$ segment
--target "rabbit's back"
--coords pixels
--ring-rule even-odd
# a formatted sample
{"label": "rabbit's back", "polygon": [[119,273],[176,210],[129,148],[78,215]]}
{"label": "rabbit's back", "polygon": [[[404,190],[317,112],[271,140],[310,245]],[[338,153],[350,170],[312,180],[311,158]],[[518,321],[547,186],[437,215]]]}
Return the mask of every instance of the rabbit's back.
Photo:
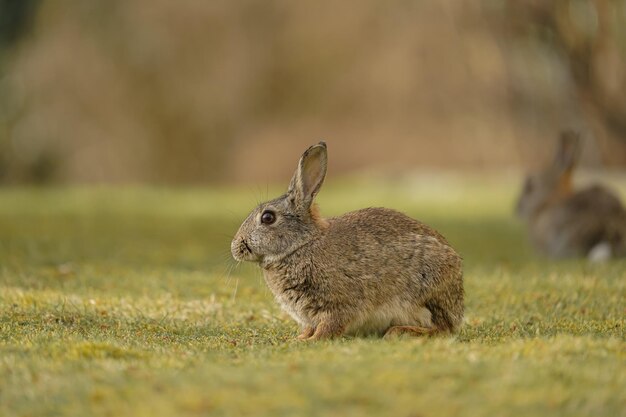
{"label": "rabbit's back", "polygon": [[[428,283],[425,269],[436,269],[436,264],[449,265],[460,262],[460,257],[443,236],[428,226],[397,211],[383,208],[367,208],[329,219],[329,230],[320,246],[328,257],[342,261],[341,266],[344,271],[350,269],[358,276],[367,276],[374,273],[381,279],[405,279],[404,284],[418,278],[421,286]],[[373,282],[380,288],[380,282]]]}

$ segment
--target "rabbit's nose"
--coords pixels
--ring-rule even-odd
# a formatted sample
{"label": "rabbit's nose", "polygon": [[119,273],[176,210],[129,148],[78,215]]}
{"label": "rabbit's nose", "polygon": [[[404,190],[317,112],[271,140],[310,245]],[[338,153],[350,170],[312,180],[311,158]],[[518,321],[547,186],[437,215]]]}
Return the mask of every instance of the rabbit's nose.
{"label": "rabbit's nose", "polygon": [[240,245],[240,241],[241,239],[237,237],[236,237],[232,240],[231,245],[231,253],[232,255],[235,260],[240,260],[240,248],[239,250]]}
{"label": "rabbit's nose", "polygon": [[245,239],[240,237],[236,237],[231,243],[231,253],[234,259],[238,261],[244,260],[252,254],[252,250],[245,240]]}

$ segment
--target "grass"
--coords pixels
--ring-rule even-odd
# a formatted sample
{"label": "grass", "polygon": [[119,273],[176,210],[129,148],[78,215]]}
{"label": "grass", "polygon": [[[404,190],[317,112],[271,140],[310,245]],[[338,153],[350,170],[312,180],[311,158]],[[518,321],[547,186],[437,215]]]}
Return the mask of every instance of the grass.
{"label": "grass", "polygon": [[244,416],[330,415],[457,416],[531,415],[536,416],[626,416],[626,350],[625,337],[626,261],[591,266],[583,261],[550,262],[536,257],[526,244],[521,226],[510,215],[514,190],[507,181],[463,180],[424,184],[420,181],[380,182],[337,182],[327,185],[319,199],[324,213],[330,215],[373,204],[398,208],[437,227],[464,256],[467,299],[466,324],[457,336],[426,339],[343,339],[312,344],[293,341],[298,329],[273,301],[257,269],[250,265],[235,266],[229,255],[229,240],[240,222],[265,191],[220,189],[172,190],[136,188],[67,189],[0,189],[0,416],[76,415],[115,416]]}

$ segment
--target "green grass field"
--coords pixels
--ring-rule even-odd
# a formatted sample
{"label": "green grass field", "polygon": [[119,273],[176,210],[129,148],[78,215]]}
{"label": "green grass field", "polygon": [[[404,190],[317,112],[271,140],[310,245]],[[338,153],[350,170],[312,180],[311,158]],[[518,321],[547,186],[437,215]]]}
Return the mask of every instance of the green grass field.
{"label": "green grass field", "polygon": [[297,327],[275,304],[258,271],[253,265],[234,265],[228,245],[241,220],[257,201],[277,193],[278,189],[197,189],[175,190],[133,188],[51,189],[0,189],[0,416],[196,416],[379,415],[402,416],[626,416],[626,261],[591,266],[583,261],[552,262],[538,258],[526,244],[521,226],[510,216],[515,189],[507,181],[466,179],[459,181],[379,183],[329,181],[319,198],[323,214],[331,215],[366,206],[386,206],[399,209],[438,228],[465,258],[466,324],[457,336],[425,339],[343,339],[310,344],[296,341]]}

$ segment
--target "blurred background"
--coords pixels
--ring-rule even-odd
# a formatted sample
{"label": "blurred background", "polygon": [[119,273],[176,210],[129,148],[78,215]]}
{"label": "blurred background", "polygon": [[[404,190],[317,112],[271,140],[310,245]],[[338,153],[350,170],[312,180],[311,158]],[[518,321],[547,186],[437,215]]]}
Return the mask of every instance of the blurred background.
{"label": "blurred background", "polygon": [[560,129],[567,127],[582,131],[586,141],[582,164],[588,167],[621,170],[626,163],[626,0],[392,1],[363,0],[335,2],[152,0],[0,0],[0,184],[55,183],[67,184],[102,183],[195,184],[287,181],[303,148],[324,138],[329,144],[333,175],[369,170],[395,175],[418,170],[481,171],[526,169],[549,157]]}

